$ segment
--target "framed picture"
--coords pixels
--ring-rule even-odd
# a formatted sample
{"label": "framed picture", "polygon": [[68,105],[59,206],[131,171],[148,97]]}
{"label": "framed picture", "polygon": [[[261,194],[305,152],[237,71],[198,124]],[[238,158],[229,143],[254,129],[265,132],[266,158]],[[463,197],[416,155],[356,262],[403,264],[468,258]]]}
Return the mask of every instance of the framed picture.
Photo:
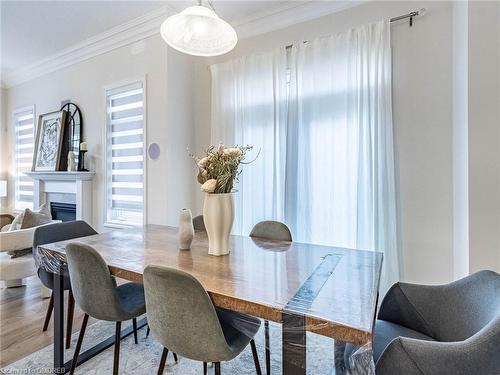
{"label": "framed picture", "polygon": [[34,153],[32,171],[57,171],[59,167],[65,120],[66,115],[66,111],[58,111],[40,115],[39,118]]}

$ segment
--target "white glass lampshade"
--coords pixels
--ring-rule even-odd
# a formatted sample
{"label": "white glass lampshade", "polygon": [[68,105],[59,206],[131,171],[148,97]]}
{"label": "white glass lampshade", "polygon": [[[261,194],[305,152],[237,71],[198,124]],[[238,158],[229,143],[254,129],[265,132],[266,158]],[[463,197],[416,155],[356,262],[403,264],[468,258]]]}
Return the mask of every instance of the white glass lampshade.
{"label": "white glass lampshade", "polygon": [[0,180],[0,198],[2,197],[6,197],[7,195],[7,181],[5,180]]}
{"label": "white glass lampshade", "polygon": [[171,16],[165,20],[161,26],[161,35],[168,45],[177,50],[187,54],[198,56],[217,56],[228,52],[234,48],[237,42],[237,35],[234,29],[226,22],[218,17],[216,13],[210,9],[199,5],[189,7],[178,14]]}

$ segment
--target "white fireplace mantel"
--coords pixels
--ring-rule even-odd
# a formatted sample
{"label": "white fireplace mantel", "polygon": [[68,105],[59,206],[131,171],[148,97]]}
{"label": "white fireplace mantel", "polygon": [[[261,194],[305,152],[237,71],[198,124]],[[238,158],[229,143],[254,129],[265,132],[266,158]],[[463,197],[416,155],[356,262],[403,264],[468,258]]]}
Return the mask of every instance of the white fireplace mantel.
{"label": "white fireplace mantel", "polygon": [[26,172],[26,175],[33,179],[34,183],[34,200],[33,198],[34,207],[38,207],[42,204],[50,201],[49,195],[53,194],[74,195],[74,201],[76,205],[76,220],[83,220],[92,225],[92,181],[96,172],[71,172],[59,171],[57,172]]}

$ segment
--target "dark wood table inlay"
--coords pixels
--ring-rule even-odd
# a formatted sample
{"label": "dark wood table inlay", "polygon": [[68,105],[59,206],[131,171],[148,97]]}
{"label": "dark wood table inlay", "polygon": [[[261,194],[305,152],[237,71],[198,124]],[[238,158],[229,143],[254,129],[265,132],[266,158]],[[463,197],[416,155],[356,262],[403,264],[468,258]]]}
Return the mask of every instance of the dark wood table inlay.
{"label": "dark wood table inlay", "polygon": [[[188,272],[200,281],[211,297],[216,306],[252,315],[283,324],[283,374],[305,374],[306,363],[305,348],[305,331],[313,332],[341,341],[361,345],[371,342],[373,325],[382,260],[382,253],[291,242],[266,240],[240,236],[231,236],[230,244],[231,252],[228,256],[216,257],[208,255],[208,240],[205,232],[197,231],[190,251],[178,251],[177,228],[154,225],[149,225],[144,228],[131,230],[119,230],[38,247],[35,255],[38,263],[47,270],[58,273],[55,278],[62,278],[61,274],[67,272],[65,261],[65,246],[70,242],[79,242],[92,246],[103,256],[113,275],[127,280],[141,282],[144,268],[151,264],[171,267]],[[63,294],[55,290],[55,309],[54,366],[60,368],[65,367],[62,348],[62,333],[63,315],[59,311],[63,301]]]}

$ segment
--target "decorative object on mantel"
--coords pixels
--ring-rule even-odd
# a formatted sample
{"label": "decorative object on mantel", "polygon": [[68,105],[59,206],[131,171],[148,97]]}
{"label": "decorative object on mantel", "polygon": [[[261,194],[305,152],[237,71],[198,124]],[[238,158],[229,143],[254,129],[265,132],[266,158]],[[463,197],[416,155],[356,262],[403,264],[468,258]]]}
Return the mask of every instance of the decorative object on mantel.
{"label": "decorative object on mantel", "polygon": [[67,172],[76,171],[75,157],[73,151],[68,151],[67,164]]}
{"label": "decorative object on mantel", "polygon": [[81,157],[80,155],[81,164],[80,162],[81,167],[79,167],[79,171],[87,172],[88,170],[85,166],[85,155],[88,150],[87,142],[82,142],[80,145],[80,151]]}
{"label": "decorative object on mantel", "polygon": [[209,254],[218,256],[229,254],[229,238],[234,218],[233,209],[233,186],[240,172],[238,169],[240,164],[248,164],[254,161],[255,159],[247,163],[243,163],[247,152],[251,150],[253,146],[240,146],[228,148],[221,144],[217,147],[212,145],[205,151],[206,156],[202,158],[197,158],[191,154],[191,157],[196,161],[198,169],[198,174],[197,179],[201,185],[201,190],[206,193],[203,210],[203,217],[209,241]]}
{"label": "decorative object on mantel", "polygon": [[[67,111],[62,146],[60,166],[59,171],[76,171],[79,164],[79,151],[82,134],[83,123],[80,109],[77,105],[71,102],[66,102],[61,109]],[[69,162],[69,153],[72,152],[75,166],[73,170],[68,167]]]}
{"label": "decorative object on mantel", "polygon": [[208,7],[204,6],[201,0],[198,0],[198,5],[186,8],[181,13],[170,16],[162,23],[160,31],[162,37],[169,46],[179,51],[190,55],[199,56],[216,56],[224,54],[232,50],[236,45],[238,40],[236,32],[230,24],[218,17],[216,13],[211,0],[208,0]]}
{"label": "decorative object on mantel", "polygon": [[66,111],[63,110],[40,115],[38,125],[36,136],[34,153],[32,171],[58,171],[60,160],[64,126],[66,115]]}
{"label": "decorative object on mantel", "polygon": [[178,232],[179,248],[181,250],[189,250],[194,236],[194,230],[191,210],[185,208],[180,211],[179,222],[179,234]]}

